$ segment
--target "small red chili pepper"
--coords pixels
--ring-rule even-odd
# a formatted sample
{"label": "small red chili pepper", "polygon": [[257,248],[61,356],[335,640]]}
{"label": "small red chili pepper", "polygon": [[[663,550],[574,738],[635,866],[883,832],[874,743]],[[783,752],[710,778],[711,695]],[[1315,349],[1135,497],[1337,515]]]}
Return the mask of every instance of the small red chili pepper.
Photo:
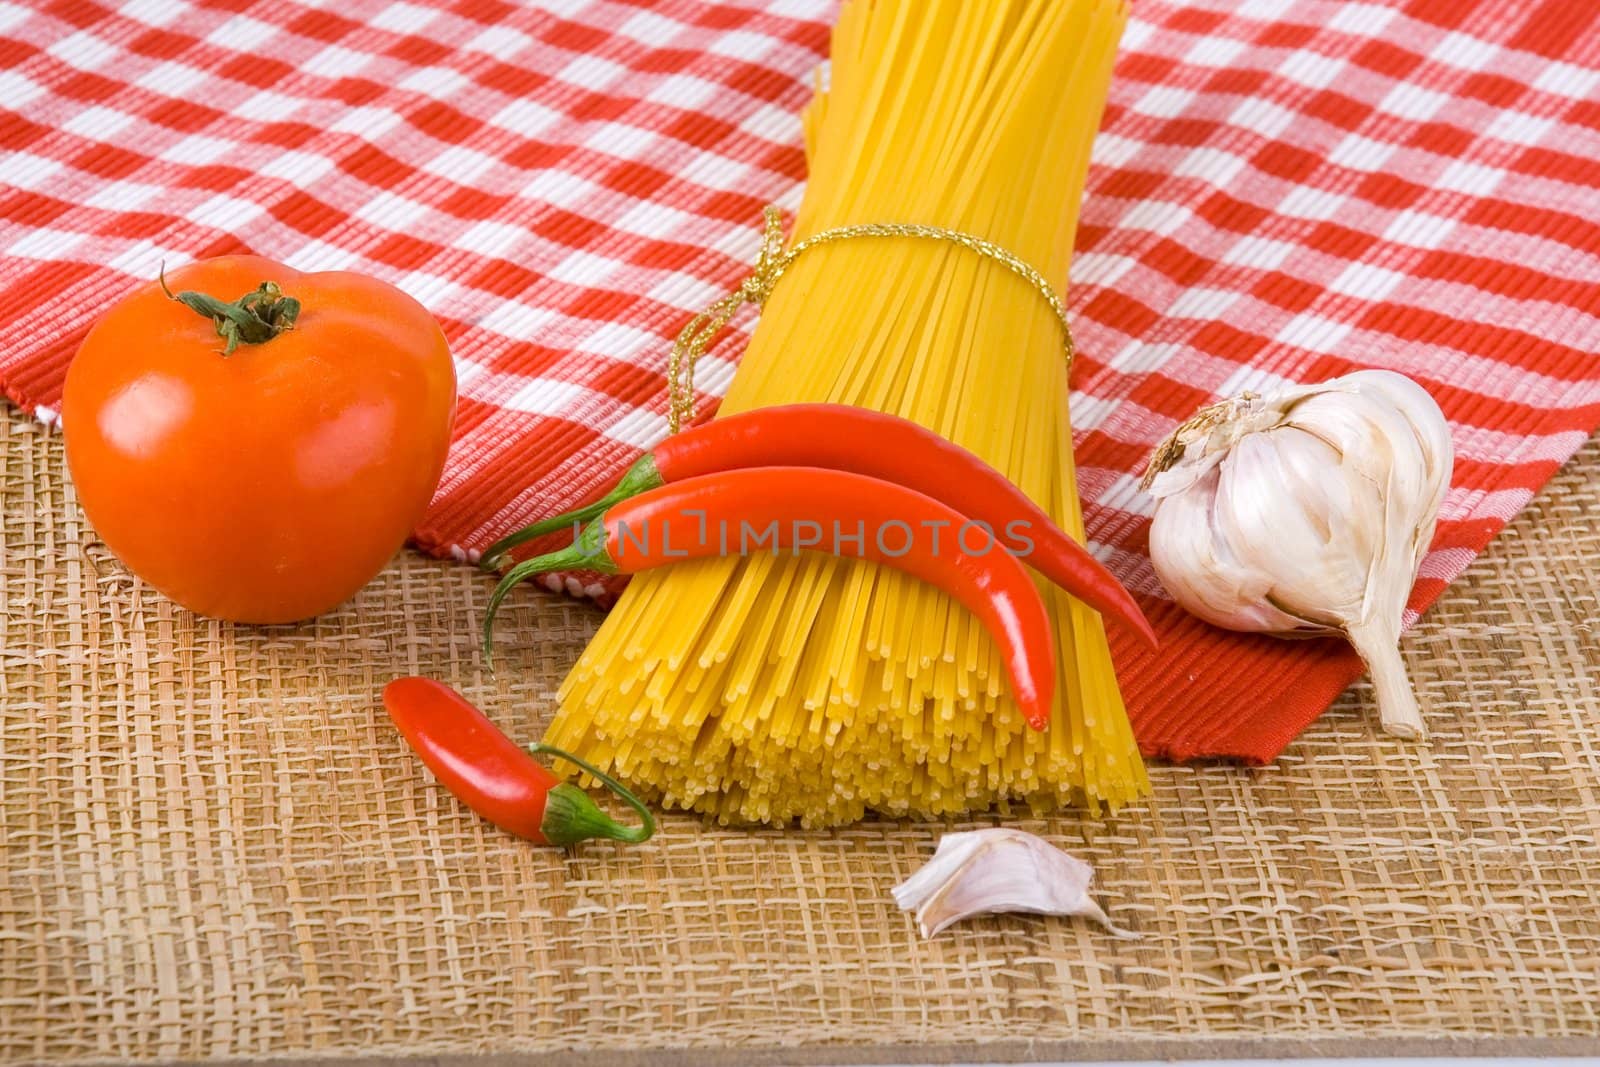
{"label": "small red chili pepper", "polygon": [[629,574],[688,559],[749,554],[751,548],[775,552],[814,549],[876,561],[937,586],[954,596],[983,622],[1003,652],[1014,697],[1030,725],[1042,730],[1048,722],[1055,686],[1055,655],[1049,618],[1037,587],[1021,563],[997,544],[992,533],[938,500],[903,486],[848,472],[796,466],[727,471],[664,486],[612,505],[571,547],[520,563],[507,572],[492,595],[484,625],[484,652],[490,656],[493,619],[508,590],[535,573],[578,568]]}
{"label": "small red chili pepper", "polygon": [[[836,404],[799,404],[765,408],[729,415],[670,437],[633,464],[612,491],[589,505],[530,524],[489,546],[482,565],[491,570],[512,547],[603,514],[611,505],[660,486],[724,471],[756,467],[815,467],[861,474],[911,488],[951,506],[967,518],[984,521],[1048,580],[1103,614],[1132,628],[1154,648],[1157,635],[1132,597],[1114,576],[1006,477],[966,449],[909,420],[863,408]],[[1025,522],[1026,538],[1013,535],[1011,523]]]}
{"label": "small red chili pepper", "polygon": [[[388,683],[383,692],[384,706],[406,741],[445,787],[479,815],[506,832],[540,843],[563,846],[598,837],[636,843],[652,837],[656,822],[646,806],[620,783],[573,755],[541,743],[520,747],[453,689],[426,677],[404,677]],[[636,828],[621,826],[576,785],[565,781],[532,758],[531,753],[547,753],[577,765],[612,790],[639,813],[643,824]]]}

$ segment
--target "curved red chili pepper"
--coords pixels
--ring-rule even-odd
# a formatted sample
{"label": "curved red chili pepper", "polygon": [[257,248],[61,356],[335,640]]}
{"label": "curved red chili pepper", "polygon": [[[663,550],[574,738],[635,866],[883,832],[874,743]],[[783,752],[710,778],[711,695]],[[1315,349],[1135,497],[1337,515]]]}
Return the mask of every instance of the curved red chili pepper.
{"label": "curved red chili pepper", "polygon": [[[999,472],[972,453],[914,422],[872,410],[839,404],[799,404],[763,408],[726,416],[672,436],[635,462],[611,493],[584,507],[528,525],[488,547],[483,565],[490,569],[514,546],[598,516],[616,503],[660,486],[724,471],[756,467],[817,467],[866,475],[913,489],[948,505],[966,517],[986,522],[1012,550],[1021,550],[1027,563],[1056,585],[1098,611],[1138,632],[1153,648],[1157,643],[1155,632],[1131,595],[1091,553],[1052,521],[1049,515]],[[1011,534],[1015,522],[1025,523],[1026,538]]]}
{"label": "curved red chili pepper", "polygon": [[[688,559],[747,553],[752,549],[795,552],[807,547],[867,559],[905,572],[951,593],[983,622],[1003,652],[1014,697],[1030,725],[1042,730],[1048,722],[1055,689],[1055,654],[1049,618],[1037,588],[1024,567],[987,532],[948,505],[903,486],[847,472],[810,468],[782,467],[727,471],[658,488],[613,505],[569,548],[520,563],[506,574],[492,596],[484,625],[485,655],[489,654],[493,618],[507,591],[530,575],[552,570],[587,569],[629,574]],[[815,538],[802,537],[800,528],[815,529]]]}
{"label": "curved red chili pepper", "polygon": [[[583,761],[550,745],[536,744],[523,748],[509,738],[458,692],[432,679],[412,676],[391,681],[383,691],[384,706],[405,740],[446,788],[478,814],[504,831],[542,844],[569,845],[595,836],[636,843],[647,839],[654,833],[654,818],[642,802],[613,779]],[[643,824],[637,828],[624,827],[601,810],[579,786],[563,780],[531,757],[530,752],[545,752],[570,761],[603,782],[639,813]]]}

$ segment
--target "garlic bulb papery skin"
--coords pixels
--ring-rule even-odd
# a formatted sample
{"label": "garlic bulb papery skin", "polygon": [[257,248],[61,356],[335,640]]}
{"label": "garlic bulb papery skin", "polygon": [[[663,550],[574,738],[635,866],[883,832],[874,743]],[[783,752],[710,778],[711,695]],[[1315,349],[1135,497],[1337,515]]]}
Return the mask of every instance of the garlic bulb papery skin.
{"label": "garlic bulb papery skin", "polygon": [[1292,637],[1344,634],[1362,657],[1371,672],[1384,730],[1405,739],[1427,735],[1398,647],[1406,603],[1433,536],[1439,508],[1450,482],[1454,456],[1448,424],[1433,398],[1415,382],[1397,373],[1372,369],[1265,397],[1249,394],[1202,409],[1158,449],[1145,476],[1145,487],[1157,501],[1149,539],[1154,570],[1179,605],[1222,628]]}
{"label": "garlic bulb papery skin", "polygon": [[1138,936],[1115,927],[1089,893],[1094,868],[1034,835],[1007,827],[945,834],[930,861],[891,893],[904,910],[914,910],[923,936],[932,937],[951,924],[976,914],[1014,912],[1091,917],[1118,937],[1131,938]]}

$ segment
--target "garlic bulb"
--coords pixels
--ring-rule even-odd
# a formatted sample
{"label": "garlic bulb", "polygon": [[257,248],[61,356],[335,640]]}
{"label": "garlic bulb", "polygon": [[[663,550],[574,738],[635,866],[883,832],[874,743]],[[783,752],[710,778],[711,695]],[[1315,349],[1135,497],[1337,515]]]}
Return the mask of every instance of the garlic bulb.
{"label": "garlic bulb", "polygon": [[901,908],[915,911],[923,936],[932,937],[951,924],[979,913],[1009,912],[1088,916],[1119,937],[1137,937],[1114,926],[1088,893],[1094,868],[1033,835],[1007,827],[946,834],[940,841],[932,860],[891,892]]}
{"label": "garlic bulb", "polygon": [[1145,476],[1144,486],[1157,500],[1149,541],[1156,573],[1180,605],[1221,628],[1296,637],[1338,633],[1347,637],[1371,670],[1384,730],[1401,737],[1421,738],[1426,732],[1397,647],[1406,603],[1432,536],[1454,462],[1449,428],[1437,404],[1419,385],[1398,373],[1368,370],[1264,398],[1251,393],[1205,408],[1159,447]]}

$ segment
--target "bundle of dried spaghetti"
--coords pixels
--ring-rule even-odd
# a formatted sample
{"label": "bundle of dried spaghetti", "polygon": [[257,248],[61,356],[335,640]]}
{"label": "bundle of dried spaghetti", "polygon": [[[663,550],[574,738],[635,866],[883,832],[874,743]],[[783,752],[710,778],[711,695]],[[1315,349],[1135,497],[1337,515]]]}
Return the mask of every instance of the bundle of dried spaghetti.
{"label": "bundle of dried spaghetti", "polygon": [[[936,816],[1022,802],[1039,811],[1073,803],[1116,807],[1148,789],[1120,696],[1099,615],[1041,582],[1055,628],[1060,682],[1050,729],[1030,731],[1008,695],[1005,671],[989,634],[965,609],[934,589],[878,565],[808,553],[697,561],[636,577],[566,680],[547,740],[611,770],[664,804],[708,813],[725,822],[844,823],[874,812]],[[973,234],[1013,253],[1064,292],[1082,187],[1126,10],[1123,0],[849,0],[833,36],[830,70],[804,117],[810,177],[790,240],[851,224],[910,223]],[[781,403],[831,400],[909,417],[971,450],[1007,475],[1070,532],[1082,538],[1067,405],[1068,355],[1055,307],[1006,266],[955,242],[883,236],[821,244],[795,259],[774,287],[722,408],[724,413]]]}

